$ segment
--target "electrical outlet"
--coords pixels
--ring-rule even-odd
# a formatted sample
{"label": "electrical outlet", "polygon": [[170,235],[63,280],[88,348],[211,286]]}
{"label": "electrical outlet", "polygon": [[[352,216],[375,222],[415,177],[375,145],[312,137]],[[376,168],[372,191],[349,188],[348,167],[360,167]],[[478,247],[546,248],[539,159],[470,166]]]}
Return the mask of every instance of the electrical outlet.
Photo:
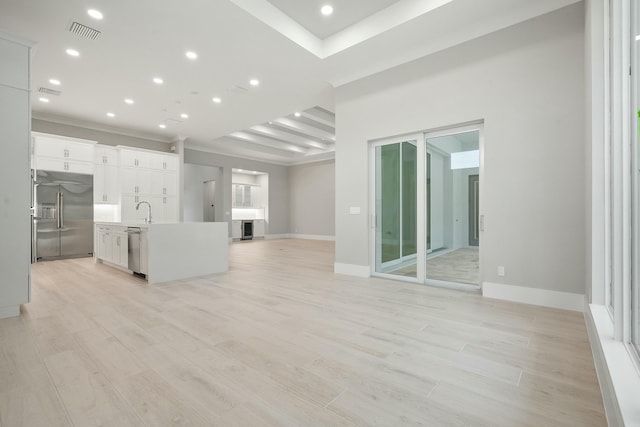
{"label": "electrical outlet", "polygon": [[503,266],[498,266],[498,276],[502,277],[505,276],[505,267]]}

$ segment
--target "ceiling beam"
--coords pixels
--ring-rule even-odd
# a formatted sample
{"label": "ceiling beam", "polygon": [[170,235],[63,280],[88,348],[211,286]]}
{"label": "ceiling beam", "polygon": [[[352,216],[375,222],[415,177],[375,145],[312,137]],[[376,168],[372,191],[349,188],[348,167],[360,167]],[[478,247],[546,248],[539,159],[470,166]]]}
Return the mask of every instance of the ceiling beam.
{"label": "ceiling beam", "polygon": [[331,141],[335,141],[335,135],[332,133],[315,127],[305,123],[300,122],[287,118],[281,118],[273,120],[273,122],[281,126],[319,138],[324,139]]}
{"label": "ceiling beam", "polygon": [[304,148],[277,140],[241,131],[239,132],[234,132],[228,135],[231,138],[264,146],[283,151],[291,153],[291,152],[303,154],[307,154],[308,149]]}
{"label": "ceiling beam", "polygon": [[335,130],[335,116],[327,112],[313,108],[308,110],[301,112],[301,116],[318,123],[329,127]]}
{"label": "ceiling beam", "polygon": [[327,144],[316,141],[278,129],[263,125],[258,125],[250,128],[249,131],[287,142],[299,145],[306,147],[310,147],[325,150],[329,147]]}

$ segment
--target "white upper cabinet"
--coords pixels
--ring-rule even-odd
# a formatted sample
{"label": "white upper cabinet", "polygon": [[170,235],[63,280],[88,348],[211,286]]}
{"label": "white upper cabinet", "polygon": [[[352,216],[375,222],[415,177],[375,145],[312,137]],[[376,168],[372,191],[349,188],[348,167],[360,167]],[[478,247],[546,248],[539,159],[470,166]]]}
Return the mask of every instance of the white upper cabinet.
{"label": "white upper cabinet", "polygon": [[145,168],[150,168],[150,159],[152,154],[146,151],[132,149],[120,148],[120,164],[122,167]]}
{"label": "white upper cabinet", "polygon": [[94,153],[94,162],[96,165],[115,166],[119,166],[118,157],[118,149],[114,147],[110,146],[105,146],[99,144],[95,146]]}
{"label": "white upper cabinet", "polygon": [[46,170],[92,174],[94,161],[94,147],[96,143],[92,141],[79,140],[51,135],[40,134],[34,133],[33,137],[34,149],[34,168],[41,170]]}
{"label": "white upper cabinet", "polygon": [[115,204],[119,203],[119,184],[118,161],[118,151],[115,147],[96,145],[94,152],[94,203],[101,204]]}
{"label": "white upper cabinet", "polygon": [[146,206],[139,211],[135,211],[135,207],[141,200],[151,203],[154,222],[177,222],[179,218],[178,200],[179,182],[178,174],[179,164],[179,156],[171,153],[160,153],[120,147],[120,180],[121,202],[121,217],[123,221],[134,220],[140,220],[146,216]]}
{"label": "white upper cabinet", "polygon": [[150,171],[148,170],[132,168],[121,168],[120,179],[121,177],[121,188],[122,194],[132,194],[136,195],[151,194],[150,177]]}
{"label": "white upper cabinet", "polygon": [[151,169],[173,171],[178,171],[179,159],[178,155],[174,154],[170,154],[152,154],[150,160],[150,165]]}

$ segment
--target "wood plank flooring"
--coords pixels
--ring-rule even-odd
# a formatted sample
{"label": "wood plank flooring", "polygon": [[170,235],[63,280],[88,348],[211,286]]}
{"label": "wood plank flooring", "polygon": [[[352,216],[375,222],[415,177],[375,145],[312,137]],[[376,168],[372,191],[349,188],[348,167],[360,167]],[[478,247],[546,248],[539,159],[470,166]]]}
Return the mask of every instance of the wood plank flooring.
{"label": "wood plank flooring", "polygon": [[446,290],[380,279],[363,279],[333,274],[333,243],[299,240],[237,242],[230,247],[230,273],[151,286],[132,276],[86,259],[39,263],[33,266],[33,302],[24,306],[20,317],[0,320],[0,426],[158,426],[181,425],[212,426],[419,426],[606,426],[606,422],[583,318],[576,313],[485,299],[474,293]]}

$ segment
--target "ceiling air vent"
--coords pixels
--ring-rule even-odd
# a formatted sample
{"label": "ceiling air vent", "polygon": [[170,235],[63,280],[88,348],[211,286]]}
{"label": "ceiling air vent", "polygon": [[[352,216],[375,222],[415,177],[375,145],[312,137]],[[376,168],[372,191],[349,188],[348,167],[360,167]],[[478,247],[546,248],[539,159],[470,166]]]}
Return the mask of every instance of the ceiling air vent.
{"label": "ceiling air vent", "polygon": [[70,26],[69,31],[79,36],[92,40],[96,40],[100,36],[101,32],[97,30],[79,23],[74,21]]}
{"label": "ceiling air vent", "polygon": [[61,91],[56,90],[44,87],[39,87],[38,92],[56,96],[60,96],[61,95]]}
{"label": "ceiling air vent", "polygon": [[248,91],[248,89],[244,87],[237,85],[233,85],[229,90],[230,92],[235,94],[242,95],[246,94]]}

